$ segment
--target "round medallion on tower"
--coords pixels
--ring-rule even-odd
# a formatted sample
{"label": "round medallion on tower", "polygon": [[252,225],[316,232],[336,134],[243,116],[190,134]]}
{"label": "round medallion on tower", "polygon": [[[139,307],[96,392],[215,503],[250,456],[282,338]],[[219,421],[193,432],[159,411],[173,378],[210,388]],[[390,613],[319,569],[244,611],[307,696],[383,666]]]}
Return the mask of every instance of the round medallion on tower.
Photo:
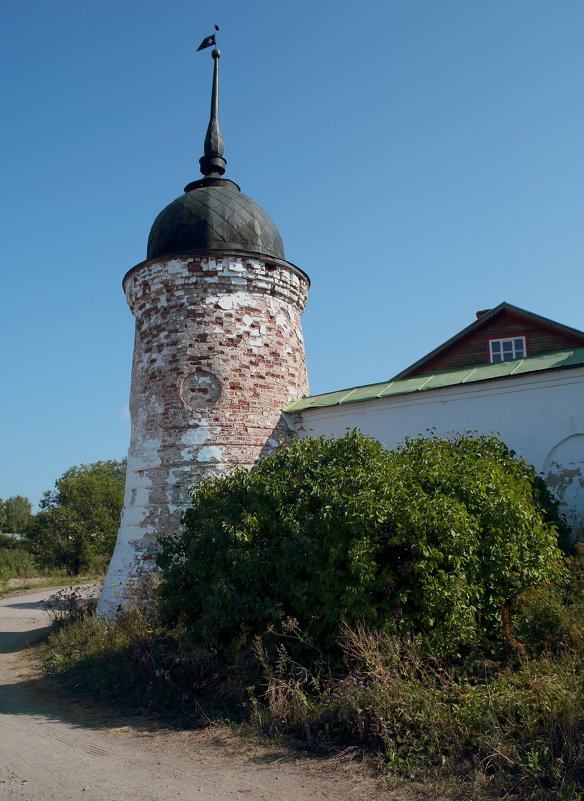
{"label": "round medallion on tower", "polygon": [[218,378],[212,373],[208,371],[199,369],[196,372],[187,374],[181,382],[180,387],[179,394],[181,402],[185,407],[195,410],[199,410],[208,408],[217,402],[221,394],[221,384]]}

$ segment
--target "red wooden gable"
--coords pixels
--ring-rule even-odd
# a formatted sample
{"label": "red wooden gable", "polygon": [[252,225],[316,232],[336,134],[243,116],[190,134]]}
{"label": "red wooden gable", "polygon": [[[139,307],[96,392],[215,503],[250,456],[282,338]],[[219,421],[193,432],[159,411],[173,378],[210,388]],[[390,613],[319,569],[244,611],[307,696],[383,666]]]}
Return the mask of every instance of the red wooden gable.
{"label": "red wooden gable", "polygon": [[516,337],[526,337],[527,356],[533,356],[565,349],[584,346],[584,333],[504,302],[495,308],[477,313],[478,319],[446,342],[398,374],[394,378],[398,379],[487,363],[490,361],[489,340]]}

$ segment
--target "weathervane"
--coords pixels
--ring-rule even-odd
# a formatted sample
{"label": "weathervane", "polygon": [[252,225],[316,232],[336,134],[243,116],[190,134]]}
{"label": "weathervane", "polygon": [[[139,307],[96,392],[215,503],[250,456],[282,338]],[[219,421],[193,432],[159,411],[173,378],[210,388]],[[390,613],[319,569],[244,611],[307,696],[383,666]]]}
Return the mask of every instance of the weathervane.
{"label": "weathervane", "polygon": [[215,47],[216,45],[216,34],[219,30],[219,27],[216,25],[214,25],[215,33],[205,38],[201,43],[197,49],[197,52],[201,50],[212,46]]}

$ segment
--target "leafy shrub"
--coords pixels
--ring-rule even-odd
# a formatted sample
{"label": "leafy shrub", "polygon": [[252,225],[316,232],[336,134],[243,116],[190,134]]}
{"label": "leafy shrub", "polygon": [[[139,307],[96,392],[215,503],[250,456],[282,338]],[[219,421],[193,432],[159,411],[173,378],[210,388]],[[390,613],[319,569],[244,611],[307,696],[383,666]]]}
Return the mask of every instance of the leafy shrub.
{"label": "leafy shrub", "polygon": [[38,567],[33,557],[24,549],[20,547],[9,549],[3,549],[0,553],[0,566],[10,572],[13,577],[23,577],[35,575],[38,571]]}
{"label": "leafy shrub", "polygon": [[558,587],[551,585],[528,588],[518,599],[518,610],[513,622],[513,631],[517,646],[521,649],[525,648],[530,655],[554,654],[563,655],[578,654],[584,658],[584,545],[580,544],[574,548],[575,552],[567,561],[570,579],[562,592]]}
{"label": "leafy shrub", "polygon": [[515,457],[494,437],[463,435],[450,439],[415,437],[393,451],[386,451],[378,442],[353,430],[341,438],[297,439],[263,460],[250,472],[240,470],[193,488],[192,506],[185,515],[186,531],[182,537],[164,541],[158,563],[164,571],[159,593],[161,615],[168,623],[180,622],[203,646],[233,653],[265,631],[281,629],[285,620],[294,619],[305,634],[293,653],[312,664],[338,656],[338,630],[341,621],[405,635],[425,632],[436,651],[452,656],[464,650],[490,648],[509,636],[509,618],[515,599],[530,586],[563,581],[562,557],[557,545],[559,520],[555,504],[531,468]]}
{"label": "leafy shrub", "polygon": [[13,547],[9,548],[0,547],[0,588],[4,589],[10,579],[15,578],[28,577],[37,575],[39,571],[38,565],[33,557],[21,547]]}

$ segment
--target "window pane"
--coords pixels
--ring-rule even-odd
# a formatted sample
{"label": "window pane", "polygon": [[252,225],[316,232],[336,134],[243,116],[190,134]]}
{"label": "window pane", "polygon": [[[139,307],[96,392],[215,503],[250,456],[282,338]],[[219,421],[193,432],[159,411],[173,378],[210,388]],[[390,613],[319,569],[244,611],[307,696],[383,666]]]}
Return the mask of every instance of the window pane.
{"label": "window pane", "polygon": [[491,344],[491,349],[493,354],[498,353],[496,354],[500,353],[501,345],[499,341],[492,341]]}
{"label": "window pane", "polygon": [[501,362],[503,360],[500,354],[498,353],[493,353],[492,360],[493,363],[497,362]]}
{"label": "window pane", "polygon": [[502,345],[503,349],[503,353],[508,354],[513,352],[513,345],[512,341],[506,340],[508,341],[503,341]]}

